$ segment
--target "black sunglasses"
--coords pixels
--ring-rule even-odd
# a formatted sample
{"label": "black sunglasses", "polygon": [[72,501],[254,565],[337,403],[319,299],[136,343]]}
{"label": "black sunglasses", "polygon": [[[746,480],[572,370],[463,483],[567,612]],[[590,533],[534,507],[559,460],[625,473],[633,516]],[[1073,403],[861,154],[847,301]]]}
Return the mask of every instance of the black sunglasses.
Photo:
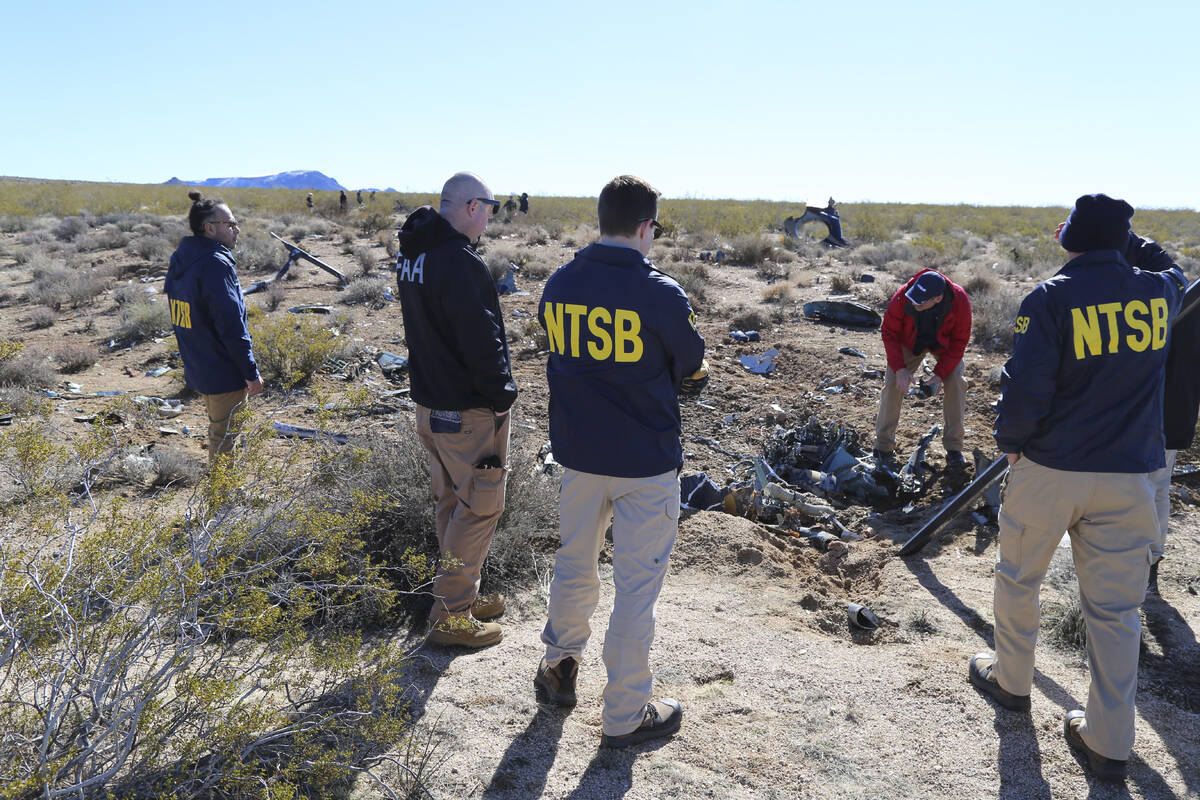
{"label": "black sunglasses", "polygon": [[664,234],[664,226],[658,222],[656,218],[650,217],[648,218],[642,218],[637,221],[639,224],[647,221],[651,222],[654,230],[653,239],[657,240]]}
{"label": "black sunglasses", "polygon": [[473,199],[491,206],[490,214],[493,216],[497,214],[500,208],[501,204],[499,201],[492,199],[478,197]]}

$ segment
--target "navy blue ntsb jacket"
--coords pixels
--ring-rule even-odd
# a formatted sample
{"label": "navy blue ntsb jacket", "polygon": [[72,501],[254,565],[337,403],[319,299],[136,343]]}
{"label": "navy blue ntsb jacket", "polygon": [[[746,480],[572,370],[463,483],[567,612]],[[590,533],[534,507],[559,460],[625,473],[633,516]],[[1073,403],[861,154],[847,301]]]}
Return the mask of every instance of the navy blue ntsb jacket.
{"label": "navy blue ntsb jacket", "polygon": [[695,329],[695,317],[684,292],[676,281],[657,270],[636,249],[592,243],[548,279],[539,306],[539,319],[548,336],[550,351],[547,364],[551,443],[555,460],[570,469],[605,476],[636,478],[655,476],[682,466],[680,415],[677,393],[683,379],[701,367],[705,343]]}
{"label": "navy blue ntsb jacket", "polygon": [[246,310],[232,254],[223,244],[206,237],[188,236],[183,238],[170,260],[164,286],[170,307],[172,322],[188,385],[200,394],[222,394],[245,388],[246,382],[256,380],[258,374],[246,321]]}
{"label": "navy blue ntsb jacket", "polygon": [[475,408],[489,408],[495,411],[508,411],[517,397],[517,388],[513,380],[502,312],[493,280],[488,269],[465,237],[430,206],[416,209],[405,222],[399,234],[400,254],[397,263],[397,282],[410,361],[411,397],[417,403],[431,409],[460,411]]}
{"label": "navy blue ntsb jacket", "polygon": [[1024,299],[1015,324],[1013,353],[1003,370],[1003,387],[994,434],[1003,453],[1019,453],[1044,466],[1065,471],[1147,473],[1163,466],[1163,375],[1170,321],[1178,310],[1185,282],[1183,274],[1156,245],[1136,238],[1128,252],[1134,260],[1155,272],[1132,267],[1118,250],[1093,250],[1073,259]]}

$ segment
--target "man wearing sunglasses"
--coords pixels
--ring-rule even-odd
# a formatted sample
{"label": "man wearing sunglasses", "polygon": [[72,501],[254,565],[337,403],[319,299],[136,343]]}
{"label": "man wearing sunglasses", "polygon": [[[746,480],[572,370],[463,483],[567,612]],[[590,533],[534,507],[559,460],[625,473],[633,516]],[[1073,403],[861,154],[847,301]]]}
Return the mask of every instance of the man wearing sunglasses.
{"label": "man wearing sunglasses", "polygon": [[679,283],[657,270],[646,257],[663,227],[656,221],[658,192],[640,178],[626,175],[613,179],[600,193],[598,208],[600,238],[548,279],[539,307],[539,318],[548,335],[549,429],[554,458],[565,468],[560,490],[560,538],[546,624],[541,638],[547,649],[535,676],[535,691],[546,701],[567,707],[576,704],[575,680],[600,592],[596,561],[611,519],[615,600],[603,647],[608,682],[603,692],[602,745],[617,748],[672,734],[681,726],[682,708],[673,698],[653,699],[649,653],[654,631],[654,611],[677,532],[680,503],[678,471],[682,464],[679,396],[697,396],[707,380],[703,340],[695,329],[695,315]]}
{"label": "man wearing sunglasses", "polygon": [[479,177],[464,171],[451,177],[443,187],[438,211],[427,205],[411,213],[400,230],[397,278],[409,359],[412,399],[417,405],[417,433],[428,455],[441,561],[433,586],[434,602],[429,616],[431,644],[477,648],[495,644],[503,638],[500,624],[483,621],[503,614],[503,598],[478,596],[481,568],[504,505],[509,437],[509,411],[517,396],[501,308],[489,270],[474,248],[499,204]]}

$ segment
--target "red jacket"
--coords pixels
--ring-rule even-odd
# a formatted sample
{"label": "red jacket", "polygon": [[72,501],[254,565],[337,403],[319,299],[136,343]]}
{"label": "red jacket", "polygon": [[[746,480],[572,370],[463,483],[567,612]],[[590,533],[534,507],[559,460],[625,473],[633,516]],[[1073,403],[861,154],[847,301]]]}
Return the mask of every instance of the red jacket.
{"label": "red jacket", "polygon": [[[971,306],[966,292],[959,286],[946,278],[947,287],[953,294],[952,304],[936,335],[941,348],[936,354],[938,359],[933,373],[944,380],[960,363],[970,338],[972,327]],[[931,270],[922,270],[901,287],[890,300],[884,316],[881,331],[889,368],[896,372],[906,367],[902,349],[912,351],[916,341],[916,323],[912,315],[906,312],[905,307],[908,302],[905,293],[920,275]]]}

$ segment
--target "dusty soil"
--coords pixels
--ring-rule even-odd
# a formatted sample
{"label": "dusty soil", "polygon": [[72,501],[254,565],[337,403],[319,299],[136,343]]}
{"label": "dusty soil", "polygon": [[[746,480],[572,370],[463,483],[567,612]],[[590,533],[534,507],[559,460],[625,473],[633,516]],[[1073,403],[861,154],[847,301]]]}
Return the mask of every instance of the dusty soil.
{"label": "dusty soil", "polygon": [[[418,724],[439,742],[445,762],[427,784],[434,797],[687,798],[1200,797],[1200,652],[1195,633],[1200,623],[1200,523],[1193,481],[1177,483],[1168,553],[1161,575],[1162,598],[1147,601],[1135,752],[1124,789],[1091,782],[1061,737],[1061,715],[1086,700],[1088,676],[1083,650],[1042,642],[1031,717],[1007,712],[980,696],[966,681],[967,658],[990,647],[995,526],[961,518],[917,556],[901,560],[894,551],[970,474],[939,473],[945,456],[938,441],[929,452],[938,476],[913,511],[852,506],[838,513],[843,523],[864,537],[843,554],[822,553],[743,518],[705,512],[686,517],[658,609],[659,628],[651,655],[658,694],[679,698],[685,709],[684,727],[676,737],[624,751],[599,750],[600,646],[612,595],[606,582],[580,678],[579,706],[570,713],[537,706],[532,689],[545,606],[538,588],[511,600],[503,643],[477,654],[421,648],[406,675]],[[719,483],[746,476],[738,457],[758,455],[775,424],[790,425],[809,414],[855,428],[869,447],[882,378],[862,375],[885,366],[879,334],[803,320],[800,304],[827,297],[830,278],[842,272],[856,274],[835,254],[791,265],[794,297],[782,305],[763,305],[764,282],[753,268],[723,264],[712,269],[706,301],[697,305],[714,375],[702,403],[684,407],[685,470],[706,472]],[[144,445],[181,447],[203,460],[204,406],[183,389],[180,369],[152,379],[144,373],[167,362],[168,342],[144,342],[127,349],[107,347],[118,309],[106,294],[85,310],[64,310],[54,328],[29,330],[26,307],[11,303],[0,310],[0,339],[20,338],[32,349],[50,352],[65,340],[98,344],[105,355],[87,371],[66,377],[87,392],[110,390],[184,399],[185,413],[168,421],[127,419]],[[544,359],[524,327],[535,313],[542,282],[517,278],[526,295],[502,297],[521,396],[513,421],[536,442],[547,440]],[[300,263],[276,315],[302,303],[328,303],[355,315],[351,336],[381,350],[404,353],[399,305],[338,307],[336,287],[324,272]],[[970,349],[965,360],[969,399],[967,445],[993,455],[991,406],[998,393],[987,376],[1004,358]],[[270,420],[310,425],[311,395],[270,391],[254,404]],[[940,398],[908,402],[902,415],[899,451],[904,454],[941,414]],[[73,418],[100,410],[111,399],[71,396],[54,400],[53,420],[67,435],[83,426]],[[1043,592],[1044,608],[1067,602],[1075,591],[1069,551],[1061,549]],[[735,344],[726,337],[732,318],[750,309],[773,318],[758,343]],[[325,238],[303,243],[317,256],[348,273],[357,271],[341,244]],[[778,368],[769,378],[750,374],[737,357],[779,348]],[[846,605],[867,604],[883,621],[874,633],[851,630]],[[342,387],[399,388],[372,368]],[[19,267],[5,270],[6,291],[18,297],[30,279]],[[543,258],[567,261],[572,250],[553,243],[537,247]],[[824,380],[848,376],[851,390],[829,395],[818,388]],[[880,292],[870,284],[855,284],[852,291],[875,303]],[[364,776],[355,794],[380,796]],[[842,346],[857,348],[866,358],[838,354]],[[386,428],[390,420],[373,416],[365,425]],[[1196,454],[1184,452],[1180,464],[1196,463]],[[716,439],[724,453],[696,437]]]}

